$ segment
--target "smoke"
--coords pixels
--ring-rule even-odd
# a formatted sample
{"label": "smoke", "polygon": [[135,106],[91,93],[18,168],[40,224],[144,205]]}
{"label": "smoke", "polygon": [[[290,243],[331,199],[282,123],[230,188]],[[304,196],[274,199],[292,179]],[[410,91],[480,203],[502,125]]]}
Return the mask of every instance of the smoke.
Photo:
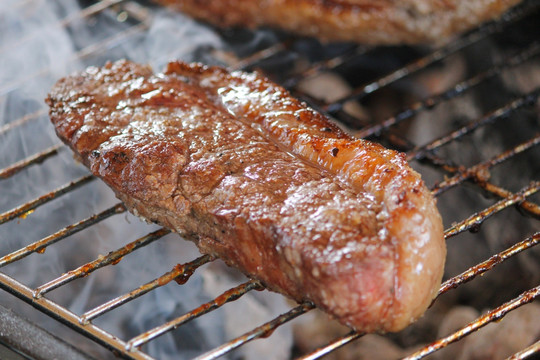
{"label": "smoke", "polygon": [[[99,65],[122,58],[149,64],[159,72],[167,61],[174,59],[211,62],[208,50],[224,47],[222,41],[216,33],[184,16],[159,8],[151,12],[136,3],[128,2],[125,7],[114,6],[82,18],[77,2],[65,0],[49,1],[30,0],[26,1],[1,1],[0,6],[0,129],[26,116],[31,120],[6,131],[0,131],[0,169],[60,142],[48,118],[43,100],[57,79],[90,65]],[[115,266],[108,266],[45,295],[79,315],[115,297],[126,293],[172,269],[176,264],[190,261],[200,255],[194,245],[171,234],[127,256]],[[121,339],[126,340],[189,311],[221,294],[225,290],[247,280],[216,262],[198,269],[187,284],[181,286],[173,282],[155,290],[96,319],[94,323]],[[114,216],[47,248],[43,254],[33,254],[0,270],[31,287],[37,287],[64,273],[126,244],[158,228],[154,225],[149,225],[128,213]],[[268,292],[247,294],[241,299],[185,325],[149,343],[143,350],[160,359],[174,359],[191,358],[271,319],[289,308],[282,297]],[[112,206],[118,202],[111,191],[99,180],[95,180],[39,208],[27,216],[2,225],[0,236],[0,257],[5,255]],[[58,154],[41,164],[32,166],[8,179],[0,180],[0,212],[6,211],[89,173],[82,165],[75,162],[70,151],[63,147]],[[117,357],[91,342],[86,342],[78,335],[11,296],[0,296],[0,303],[29,318],[60,337],[101,359]],[[285,326],[268,339],[254,342],[234,354],[232,358],[247,356],[251,358],[286,359],[292,342],[290,329]]]}

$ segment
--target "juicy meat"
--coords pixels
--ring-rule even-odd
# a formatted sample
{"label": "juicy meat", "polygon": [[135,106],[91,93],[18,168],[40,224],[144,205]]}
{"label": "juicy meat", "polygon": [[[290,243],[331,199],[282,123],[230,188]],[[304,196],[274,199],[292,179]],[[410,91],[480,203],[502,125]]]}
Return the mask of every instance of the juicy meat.
{"label": "juicy meat", "polygon": [[201,251],[221,258],[228,264],[261,281],[269,288],[287,295],[298,301],[310,300],[346,324],[360,331],[398,331],[421,315],[437,293],[443,272],[446,251],[441,220],[434,200],[417,173],[410,168],[402,155],[372,143],[352,138],[333,125],[324,117],[293,98],[282,88],[259,75],[177,62],[170,63],[164,73],[154,75],[149,67],[121,61],[100,68],[92,67],[81,73],[61,79],[52,90],[47,100],[52,121],[60,138],[69,145],[94,174],[102,178],[133,213],[170,228],[196,242]]}
{"label": "juicy meat", "polygon": [[315,36],[325,40],[351,41],[369,44],[389,44],[437,42],[472,28],[484,22],[499,16],[522,0],[342,0],[156,0],[159,3],[173,7],[194,17],[221,26],[245,26],[249,27],[268,26],[279,28],[304,35]]}

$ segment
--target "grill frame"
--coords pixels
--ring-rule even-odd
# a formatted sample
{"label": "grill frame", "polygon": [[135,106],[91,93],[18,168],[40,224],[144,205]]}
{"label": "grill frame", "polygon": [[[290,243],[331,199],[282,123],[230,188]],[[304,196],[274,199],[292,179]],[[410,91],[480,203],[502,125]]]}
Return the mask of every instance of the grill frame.
{"label": "grill frame", "polygon": [[[449,178],[435,185],[433,190],[436,195],[469,181],[482,190],[502,199],[445,230],[446,239],[464,232],[473,230],[493,215],[514,205],[530,216],[540,220],[540,206],[529,199],[540,190],[540,181],[532,181],[528,187],[513,193],[485,180],[483,172],[539,144],[539,135],[482,163],[469,167],[457,166],[433,154],[437,149],[501,118],[512,114],[520,108],[537,105],[540,90],[536,89],[448,134],[421,146],[411,145],[408,140],[392,131],[393,127],[417,114],[458,96],[490,77],[497,76],[506,68],[516,66],[538,55],[539,44],[534,44],[522,53],[509,57],[485,72],[468,79],[445,92],[410,105],[407,109],[384,121],[362,128],[357,134],[370,137],[381,136],[393,146],[405,149],[409,161],[422,161],[439,170],[451,174]],[[0,271],[0,287],[44,313],[126,358],[139,359],[151,359],[140,347],[162,334],[242,296],[246,292],[262,288],[257,281],[248,281],[208,303],[204,304],[181,317],[143,333],[131,339],[122,340],[93,324],[94,318],[173,280],[185,282],[198,267],[212,260],[204,256],[177,267],[148,283],[141,285],[134,294],[125,294],[79,316],[44,296],[49,292],[73,280],[90,275],[95,270],[113,264],[132,252],[165,235],[169,230],[160,229],[138,239],[100,258],[85,264],[41,286],[31,288]],[[539,5],[531,1],[496,22],[485,25],[448,44],[444,45],[389,73],[355,89],[348,95],[331,103],[326,103],[298,90],[296,86],[300,81],[337,68],[372,49],[357,46],[341,54],[312,64],[306,69],[289,77],[283,85],[300,98],[332,118],[342,122],[355,117],[344,112],[344,104],[353,100],[357,101],[416,73],[456,52],[503,30],[531,12],[538,12]],[[89,6],[79,13],[60,22],[57,26],[65,26],[75,18],[84,18],[109,10],[124,13],[136,20],[136,24],[115,36],[78,50],[76,58],[83,59],[114,46],[135,33],[147,30],[152,17],[149,4],[120,0],[104,0]],[[540,297],[540,287],[525,291],[522,295],[491,311],[468,326],[447,337],[425,347],[410,355],[407,359],[419,359],[487,324],[503,317],[508,312]],[[0,268],[33,253],[42,251],[47,247],[107,218],[125,212],[123,205],[118,204],[78,223],[70,225],[49,236],[0,258]],[[225,354],[248,342],[268,335],[281,325],[311,310],[314,306],[306,302],[243,335],[201,355],[198,359],[213,359]],[[537,244],[540,237],[538,232],[489,259],[446,281],[441,288],[440,295],[475,278],[507,259]],[[25,217],[42,205],[94,180],[93,176],[84,176],[49,193],[36,198],[0,215],[0,225],[18,218]],[[231,69],[257,69],[261,63],[290,49],[290,42],[279,42],[229,64]],[[55,145],[0,170],[0,180],[10,178],[31,166],[46,166],[45,161],[64,149],[59,145]],[[309,354],[302,355],[301,359],[316,359],[359,338],[362,334],[351,332]],[[43,115],[45,110],[38,111],[5,124],[0,130],[0,136]],[[539,352],[538,344],[515,355],[520,359]],[[18,83],[11,83],[2,87],[2,94],[16,87]],[[39,71],[29,77],[38,76],[43,73]]]}

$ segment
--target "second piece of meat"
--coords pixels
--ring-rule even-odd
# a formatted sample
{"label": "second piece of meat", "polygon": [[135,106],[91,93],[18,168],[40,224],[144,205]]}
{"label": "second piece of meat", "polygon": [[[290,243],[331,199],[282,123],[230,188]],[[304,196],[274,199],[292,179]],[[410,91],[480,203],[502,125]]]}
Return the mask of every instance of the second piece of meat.
{"label": "second piece of meat", "polygon": [[324,40],[339,41],[350,41],[368,44],[408,44],[431,43],[442,41],[459,34],[489,20],[496,19],[512,6],[517,4],[522,0],[337,0],[154,0],[159,3],[173,7],[194,17],[219,26],[239,26],[250,27],[269,26],[304,35],[314,36]]}

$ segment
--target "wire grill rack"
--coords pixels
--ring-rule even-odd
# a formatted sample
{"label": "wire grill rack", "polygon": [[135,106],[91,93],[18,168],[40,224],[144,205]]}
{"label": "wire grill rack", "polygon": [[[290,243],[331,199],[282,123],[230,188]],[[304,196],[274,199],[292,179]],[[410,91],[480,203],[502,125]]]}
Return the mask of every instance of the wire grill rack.
{"label": "wire grill rack", "polygon": [[[391,89],[455,55],[509,31],[525,18],[539,18],[539,2],[529,1],[496,22],[487,24],[451,42],[434,49],[421,49],[408,61],[375,78],[363,78],[345,95],[330,102],[317,98],[302,90],[299,83],[326,73],[350,72],[358,62],[376,53],[379,49],[347,44],[332,47],[323,58],[311,59],[296,47],[299,41],[311,41],[278,35],[276,40],[248,54],[231,54],[219,49],[206,49],[207,53],[222,61],[227,61],[230,69],[261,70],[315,108],[348,127],[358,136],[370,138],[405,152],[410,162],[439,175],[432,185],[433,194],[440,197],[456,188],[465,187],[493,199],[490,205],[468,214],[448,226],[445,232],[446,239],[479,230],[480,225],[499,214],[516,209],[537,229],[540,216],[538,200],[540,181],[533,177],[523,179],[526,183],[518,189],[509,189],[491,179],[489,174],[500,166],[538,148],[540,141],[540,127],[521,140],[489,158],[473,164],[459,164],[445,148],[506,119],[518,122],[523,111],[530,115],[538,126],[538,98],[540,94],[540,81],[532,89],[519,94],[474,119],[469,119],[422,144],[417,144],[407,138],[400,127],[414,121],[418,115],[429,115],[431,109],[466,95],[508,72],[531,63],[539,64],[540,43],[533,41],[520,44],[517,50],[442,90],[405,104],[404,109],[376,121],[368,121],[347,110],[348,103],[369,104],[374,95]],[[132,338],[122,339],[96,325],[94,321],[105,314],[172,281],[189,286],[189,278],[199,267],[214,260],[206,255],[182,264],[126,293],[81,313],[72,312],[49,296],[54,291],[77,279],[90,278],[93,272],[120,262],[123,258],[170,233],[168,229],[158,229],[60,275],[56,278],[38,286],[28,286],[13,275],[0,271],[0,287],[39,310],[123,357],[134,359],[152,359],[144,350],[144,346],[163,334],[240,298],[250,291],[264,289],[258,281],[248,280],[179,317],[150,329]],[[81,11],[69,14],[54,27],[67,27],[75,21],[87,21],[106,13],[125,25],[123,29],[89,44],[81,44],[73,60],[94,63],[114,52],[123,41],[148,30],[153,18],[153,6],[143,2],[106,0],[86,4]],[[125,206],[118,203],[20,248],[0,255],[0,268],[7,267],[34,253],[41,253],[55,244],[102,221],[126,212]],[[492,309],[465,327],[410,354],[406,359],[420,359],[505,316],[509,312],[540,297],[540,285],[523,291],[518,296]],[[441,285],[440,296],[482,275],[507,260],[534,247],[540,240],[540,232],[534,232],[523,238],[514,240],[513,244],[461,273],[452,275]],[[304,303],[201,355],[198,359],[212,359],[220,357],[253,340],[270,336],[275,329],[313,309],[313,304]],[[96,178],[86,174],[45,194],[41,194],[21,204],[10,204],[11,209],[0,214],[0,226],[13,221],[33,221],[30,215],[44,205],[93,182]],[[65,148],[60,144],[55,144],[0,169],[0,181],[17,178],[33,167],[47,167],[47,160],[58,155]],[[362,333],[350,332],[308,354],[301,354],[299,359],[318,359],[362,337]],[[21,117],[7,119],[0,129],[0,138],[45,116],[47,109],[43,106]],[[3,101],[22,84],[47,73],[50,69],[44,68],[0,85],[0,96]],[[540,353],[540,341],[514,355],[512,359],[526,359]],[[284,72],[273,64],[284,58],[291,59],[296,65]],[[31,34],[17,40],[11,47],[0,49],[5,55],[36,34]],[[538,173],[540,160],[530,166]],[[22,7],[33,1],[29,0],[18,5]]]}

